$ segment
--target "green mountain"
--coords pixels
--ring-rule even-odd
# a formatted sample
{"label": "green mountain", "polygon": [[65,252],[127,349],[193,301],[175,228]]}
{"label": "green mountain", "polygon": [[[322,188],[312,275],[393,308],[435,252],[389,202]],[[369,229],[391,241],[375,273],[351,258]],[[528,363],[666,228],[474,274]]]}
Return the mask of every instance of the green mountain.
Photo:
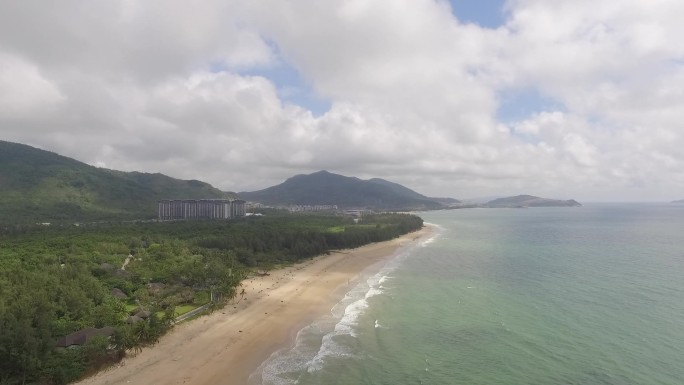
{"label": "green mountain", "polygon": [[444,207],[441,203],[398,184],[376,178],[369,180],[363,180],[353,177],[348,177],[324,171],[320,171],[309,175],[298,175],[288,179],[281,184],[257,191],[237,193],[241,198],[250,201],[270,205],[336,205],[340,208],[362,208],[384,210],[413,210],[436,209]]}
{"label": "green mountain", "polygon": [[0,223],[13,223],[144,219],[157,218],[157,201],[161,199],[199,199],[232,198],[233,194],[223,192],[206,183],[194,180],[179,180],[160,174],[118,171],[94,167],[70,158],[22,144],[0,141]]}
{"label": "green mountain", "polygon": [[488,207],[577,207],[582,206],[580,203],[574,200],[560,200],[541,198],[529,195],[517,195],[519,196],[501,198],[490,201],[484,205]]}
{"label": "green mountain", "polygon": [[382,179],[378,178],[373,178],[367,181],[386,186],[390,188],[393,192],[397,194],[408,198],[421,200],[428,199],[435,202],[439,203],[447,207],[460,205],[461,201],[453,198],[435,197],[427,197],[412,190],[402,185]]}

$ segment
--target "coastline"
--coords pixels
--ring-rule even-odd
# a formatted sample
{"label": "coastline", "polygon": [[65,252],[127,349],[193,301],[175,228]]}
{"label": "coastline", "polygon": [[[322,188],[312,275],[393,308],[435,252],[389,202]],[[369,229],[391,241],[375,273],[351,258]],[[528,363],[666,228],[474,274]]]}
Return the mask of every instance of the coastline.
{"label": "coastline", "polygon": [[175,326],[156,346],[146,349],[134,356],[125,358],[120,364],[77,383],[83,385],[128,384],[178,384],[189,383],[202,385],[229,384],[246,384],[253,373],[275,352],[292,345],[297,332],[306,325],[329,313],[331,308],[343,298],[347,290],[360,274],[379,269],[391,258],[399,248],[426,237],[433,231],[427,224],[420,230],[389,241],[371,244],[354,249],[333,252],[298,264],[270,272],[270,275],[249,278],[242,282],[246,294],[242,300],[238,297],[224,308],[204,317]]}

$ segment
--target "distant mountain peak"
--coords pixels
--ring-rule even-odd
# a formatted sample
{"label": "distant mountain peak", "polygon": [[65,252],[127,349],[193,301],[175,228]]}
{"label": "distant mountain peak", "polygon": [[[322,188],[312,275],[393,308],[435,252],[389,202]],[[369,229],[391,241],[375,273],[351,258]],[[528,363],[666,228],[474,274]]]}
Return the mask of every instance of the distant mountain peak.
{"label": "distant mountain peak", "polygon": [[303,205],[336,205],[342,208],[365,208],[385,210],[417,210],[442,208],[443,204],[401,185],[378,178],[367,180],[335,174],[325,170],[309,174],[301,174],[290,178],[278,185],[257,191],[237,193],[241,198],[251,201],[274,206]]}

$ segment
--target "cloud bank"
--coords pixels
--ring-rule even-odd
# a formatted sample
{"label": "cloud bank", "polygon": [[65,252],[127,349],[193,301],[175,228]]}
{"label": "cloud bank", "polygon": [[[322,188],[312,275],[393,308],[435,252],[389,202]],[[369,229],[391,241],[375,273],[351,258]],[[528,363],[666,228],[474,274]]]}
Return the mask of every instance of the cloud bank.
{"label": "cloud bank", "polygon": [[[0,132],[2,139],[31,144],[98,166],[131,171],[161,172],[179,178],[204,180],[225,190],[240,191],[264,188],[295,174],[325,169],[347,175],[386,178],[430,195],[462,197],[523,193],[587,200],[667,200],[684,197],[684,137],[681,126],[684,114],[684,45],[678,37],[684,35],[684,3],[673,0],[557,0],[509,0],[505,5],[506,23],[494,30],[458,20],[447,2],[437,0],[253,1],[63,1],[56,4],[34,1],[10,0],[0,5]],[[301,88],[330,104],[329,110],[319,115],[283,96],[289,92],[272,74],[285,67],[297,72]],[[501,111],[508,103],[527,112],[513,119],[503,116]],[[549,103],[535,103],[516,97],[531,92]]]}

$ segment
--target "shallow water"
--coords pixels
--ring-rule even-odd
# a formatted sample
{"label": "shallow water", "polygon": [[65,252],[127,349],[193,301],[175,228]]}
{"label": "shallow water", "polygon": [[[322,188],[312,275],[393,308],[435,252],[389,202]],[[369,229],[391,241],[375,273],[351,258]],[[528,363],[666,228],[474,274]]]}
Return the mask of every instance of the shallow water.
{"label": "shallow water", "polygon": [[276,353],[263,367],[263,384],[466,384],[470,385],[519,384],[621,384],[684,384],[684,206],[598,203],[580,208],[476,209],[421,213],[422,218],[438,227],[434,238],[402,250],[380,273],[363,279],[328,316],[305,328],[298,334],[295,348]]}

